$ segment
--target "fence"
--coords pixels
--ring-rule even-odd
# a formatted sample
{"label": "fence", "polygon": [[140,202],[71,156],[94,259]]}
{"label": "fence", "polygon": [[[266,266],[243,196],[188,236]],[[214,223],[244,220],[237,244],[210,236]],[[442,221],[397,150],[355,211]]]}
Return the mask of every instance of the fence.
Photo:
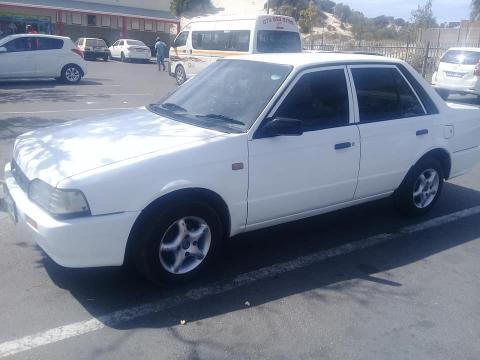
{"label": "fence", "polygon": [[376,41],[367,41],[357,42],[357,41],[329,43],[323,43],[320,41],[310,41],[307,39],[304,44],[305,50],[318,51],[334,51],[339,52],[346,51],[350,52],[369,53],[401,59],[407,62],[417,70],[424,77],[430,81],[434,72],[443,53],[451,47],[459,46],[456,44],[451,44],[439,43],[433,44],[429,42],[423,43],[419,42],[411,43]]}

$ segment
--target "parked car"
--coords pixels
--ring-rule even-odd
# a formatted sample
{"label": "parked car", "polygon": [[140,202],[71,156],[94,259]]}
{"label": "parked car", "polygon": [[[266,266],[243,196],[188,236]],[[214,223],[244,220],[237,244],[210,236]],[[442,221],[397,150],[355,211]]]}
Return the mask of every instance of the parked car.
{"label": "parked car", "polygon": [[50,35],[32,34],[20,34],[18,35],[10,35],[0,40],[0,79],[39,78],[55,78],[67,83],[78,83],[87,72],[87,67],[81,50],[77,48],[70,38]]}
{"label": "parked car", "polygon": [[142,273],[153,281],[183,282],[194,277],[213,261],[226,237],[391,196],[401,211],[413,215],[422,215],[431,209],[439,198],[444,181],[466,173],[480,158],[480,110],[469,106],[448,104],[407,64],[399,60],[377,56],[329,53],[324,54],[264,54],[219,60],[158,103],[116,115],[37,130],[20,136],[15,141],[12,161],[5,166],[6,197],[12,218],[27,226],[39,245],[58,264],[68,267],[118,266],[132,258]]}
{"label": "parked car", "polygon": [[222,57],[235,56],[252,53],[287,53],[302,52],[302,47],[299,29],[293,17],[279,15],[260,15],[256,16],[249,16],[231,17],[227,16],[199,18],[193,20],[187,24],[177,36],[169,53],[171,63],[170,70],[170,75],[175,76],[177,84],[180,85]]}
{"label": "parked car", "polygon": [[85,59],[89,59],[94,60],[100,58],[107,62],[110,57],[110,52],[105,41],[103,39],[93,38],[80,38],[75,42],[78,48],[83,51]]}
{"label": "parked car", "polygon": [[480,48],[462,47],[449,49],[442,57],[439,64],[438,69],[434,74],[432,80],[432,84],[443,98],[447,99],[449,95],[453,93],[462,94],[470,94],[480,96]]}
{"label": "parked car", "polygon": [[145,62],[149,62],[151,57],[151,51],[149,47],[145,45],[142,41],[129,39],[120,39],[115,42],[109,49],[112,58],[120,58],[122,62],[126,62],[130,61],[139,60]]}

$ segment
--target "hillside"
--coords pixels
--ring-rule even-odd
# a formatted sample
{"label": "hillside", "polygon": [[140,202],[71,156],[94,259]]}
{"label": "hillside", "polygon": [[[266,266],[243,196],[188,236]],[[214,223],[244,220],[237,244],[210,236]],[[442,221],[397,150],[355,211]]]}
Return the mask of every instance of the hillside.
{"label": "hillside", "polygon": [[[265,0],[211,0],[212,8],[183,14],[181,18],[181,27],[187,24],[191,19],[196,17],[215,16],[247,15],[266,14],[265,6]],[[324,34],[325,40],[334,40],[339,39],[343,40],[352,39],[353,35],[350,30],[350,26],[346,24],[345,29],[342,29],[340,20],[332,14],[324,12],[325,17],[325,27],[313,27],[312,34],[316,37]],[[303,35],[303,37],[308,39],[310,35]]]}

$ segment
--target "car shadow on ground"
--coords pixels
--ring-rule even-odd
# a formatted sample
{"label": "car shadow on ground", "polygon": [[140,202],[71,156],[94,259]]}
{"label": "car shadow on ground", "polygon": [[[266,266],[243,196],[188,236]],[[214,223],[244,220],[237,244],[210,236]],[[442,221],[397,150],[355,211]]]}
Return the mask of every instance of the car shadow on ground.
{"label": "car shadow on ground", "polygon": [[[200,280],[175,288],[156,288],[146,281],[130,268],[68,269],[60,267],[44,255],[37,266],[44,267],[55,285],[68,291],[94,318],[125,308],[158,301],[175,296],[181,297],[193,289],[220,282],[227,283],[239,275],[360,240],[382,233],[396,233],[400,228],[480,204],[480,192],[453,184],[446,184],[443,198],[439,202],[435,211],[422,219],[407,219],[399,216],[392,207],[389,199],[369,203],[300,221],[254,232],[235,237],[227,242],[221,257],[215,266]],[[470,221],[464,232],[455,231],[456,223],[445,225],[415,234],[402,235],[390,241],[361,250],[333,257],[309,266],[268,278],[216,295],[183,305],[122,324],[112,326],[119,329],[150,327],[166,327],[177,325],[181,318],[192,322],[243,309],[247,300],[254,306],[296,295],[316,296],[319,302],[328,302],[328,291],[339,291],[361,303],[368,304],[368,295],[363,288],[353,287],[359,281],[366,281],[373,284],[375,293],[384,292],[387,297],[394,288],[403,286],[401,279],[389,278],[375,274],[407,265],[429,257],[435,254],[471,241],[480,237],[480,228],[475,225],[480,219],[480,214],[460,221]],[[453,200],[469,199],[465,202]]]}
{"label": "car shadow on ground", "polygon": [[104,82],[108,81],[112,81],[112,79],[82,79],[79,83],[75,84],[69,84],[60,82],[53,79],[37,79],[33,80],[29,79],[21,80],[0,80],[0,90],[7,89],[20,89],[32,87],[33,88],[42,88],[49,89],[63,87],[70,87],[90,85],[104,85]]}

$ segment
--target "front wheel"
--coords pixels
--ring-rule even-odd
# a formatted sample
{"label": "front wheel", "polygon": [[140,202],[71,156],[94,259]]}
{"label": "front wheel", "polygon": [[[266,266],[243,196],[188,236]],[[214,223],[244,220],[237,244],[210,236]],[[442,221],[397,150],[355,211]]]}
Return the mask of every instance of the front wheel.
{"label": "front wheel", "polygon": [[186,74],[184,69],[182,65],[180,65],[176,67],[175,76],[177,85],[182,85],[186,80]]}
{"label": "front wheel", "polygon": [[443,187],[444,177],[443,169],[440,163],[434,158],[427,157],[419,161],[409,172],[400,186],[395,193],[394,198],[397,206],[404,214],[415,216],[419,216],[428,212],[434,205],[440,196]]}
{"label": "front wheel", "polygon": [[189,281],[195,277],[212,262],[218,253],[224,236],[224,228],[220,217],[212,207],[203,201],[179,202],[172,203],[168,206],[163,206],[161,211],[149,217],[146,221],[144,227],[139,233],[135,246],[134,258],[138,270],[150,280],[157,284],[166,283],[181,283]]}
{"label": "front wheel", "polygon": [[78,66],[74,64],[71,64],[67,65],[62,69],[61,76],[62,81],[66,83],[73,84],[77,83],[81,80],[82,76],[82,72],[79,66]]}

